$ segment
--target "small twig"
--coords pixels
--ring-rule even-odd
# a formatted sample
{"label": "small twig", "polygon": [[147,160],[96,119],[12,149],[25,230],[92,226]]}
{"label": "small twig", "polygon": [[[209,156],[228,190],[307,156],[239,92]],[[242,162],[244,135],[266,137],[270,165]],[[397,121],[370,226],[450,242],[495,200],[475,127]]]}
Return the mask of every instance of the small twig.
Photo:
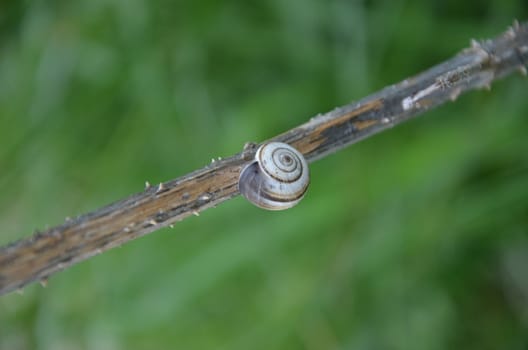
{"label": "small twig", "polygon": [[[256,144],[247,144],[242,152],[223,160],[215,160],[210,165],[177,179],[156,185],[146,184],[145,190],[128,198],[76,218],[69,219],[63,224],[0,248],[0,294],[18,289],[33,281],[40,281],[44,286],[50,275],[83,260],[163,227],[167,226],[238,195],[238,179],[240,170],[252,159]],[[291,144],[304,154],[308,161],[312,162],[349,145],[405,121],[447,101],[455,101],[460,94],[472,89],[489,88],[493,81],[515,71],[526,75],[528,58],[528,24],[515,24],[496,39],[479,42],[472,41],[471,47],[448,60],[416,76],[382,90],[357,102],[336,109],[328,113],[316,116],[306,123],[272,139]]]}

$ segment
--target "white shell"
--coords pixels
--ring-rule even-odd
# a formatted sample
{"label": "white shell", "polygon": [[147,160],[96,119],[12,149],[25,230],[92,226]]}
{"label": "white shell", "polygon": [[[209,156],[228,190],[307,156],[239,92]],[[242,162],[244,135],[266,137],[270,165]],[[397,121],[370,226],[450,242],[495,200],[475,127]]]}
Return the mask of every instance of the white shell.
{"label": "white shell", "polygon": [[308,165],[302,154],[290,145],[279,142],[270,142],[260,146],[255,155],[255,161],[244,168],[240,174],[239,183],[239,189],[242,195],[252,203],[261,208],[271,210],[282,210],[290,208],[297,204],[303,198],[309,183],[309,174]]}

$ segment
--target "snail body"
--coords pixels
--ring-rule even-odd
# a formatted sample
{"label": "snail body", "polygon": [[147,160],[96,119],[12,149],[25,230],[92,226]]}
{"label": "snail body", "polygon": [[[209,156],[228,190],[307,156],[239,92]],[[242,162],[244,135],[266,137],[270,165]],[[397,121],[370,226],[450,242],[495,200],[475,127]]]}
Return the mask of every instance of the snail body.
{"label": "snail body", "polygon": [[285,143],[277,142],[271,142],[261,145],[257,150],[255,156],[254,161],[245,167],[241,172],[238,185],[241,193],[245,198],[258,207],[269,210],[282,210],[290,208],[297,204],[303,197],[309,184],[309,174],[308,165],[302,154],[293,147]]}

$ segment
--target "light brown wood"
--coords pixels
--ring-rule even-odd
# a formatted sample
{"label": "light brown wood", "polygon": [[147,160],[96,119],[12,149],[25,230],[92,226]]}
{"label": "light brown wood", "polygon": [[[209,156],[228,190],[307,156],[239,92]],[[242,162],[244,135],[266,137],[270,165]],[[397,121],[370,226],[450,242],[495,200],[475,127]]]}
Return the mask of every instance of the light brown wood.
{"label": "light brown wood", "polygon": [[[250,162],[257,145],[248,145],[243,151],[227,159],[214,162],[204,168],[174,180],[148,187],[142,192],[89,213],[70,220],[60,225],[0,248],[0,295],[17,289],[33,281],[45,282],[50,275],[83,260],[163,227],[167,226],[238,195],[238,179],[241,169]],[[311,162],[407,120],[443,103],[456,100],[460,94],[469,90],[489,87],[494,80],[514,72],[526,73],[528,58],[528,24],[515,24],[496,39],[479,42],[473,41],[471,46],[452,58],[418,75],[386,88],[357,102],[336,109],[330,112],[313,118],[308,122],[272,139],[292,144]]]}

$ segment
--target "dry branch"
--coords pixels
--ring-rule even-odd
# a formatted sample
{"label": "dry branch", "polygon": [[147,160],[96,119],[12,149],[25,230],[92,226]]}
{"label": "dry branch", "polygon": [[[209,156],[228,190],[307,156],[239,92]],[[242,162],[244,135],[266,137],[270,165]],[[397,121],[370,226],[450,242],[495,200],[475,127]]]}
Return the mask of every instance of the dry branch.
{"label": "dry branch", "polygon": [[[50,275],[85,259],[176,222],[238,195],[238,178],[240,170],[250,161],[254,153],[254,147],[248,146],[242,152],[181,177],[155,186],[149,186],[142,192],[89,213],[67,221],[60,225],[0,248],[0,294],[18,289],[33,281],[45,282]],[[493,81],[515,71],[526,75],[528,56],[528,23],[514,25],[496,39],[479,42],[472,41],[471,46],[450,59],[418,75],[386,88],[357,102],[336,109],[328,113],[314,117],[310,121],[272,139],[288,143],[303,153],[310,163],[360,140],[405,121],[447,101],[454,101],[462,93],[472,89],[489,88]]]}

